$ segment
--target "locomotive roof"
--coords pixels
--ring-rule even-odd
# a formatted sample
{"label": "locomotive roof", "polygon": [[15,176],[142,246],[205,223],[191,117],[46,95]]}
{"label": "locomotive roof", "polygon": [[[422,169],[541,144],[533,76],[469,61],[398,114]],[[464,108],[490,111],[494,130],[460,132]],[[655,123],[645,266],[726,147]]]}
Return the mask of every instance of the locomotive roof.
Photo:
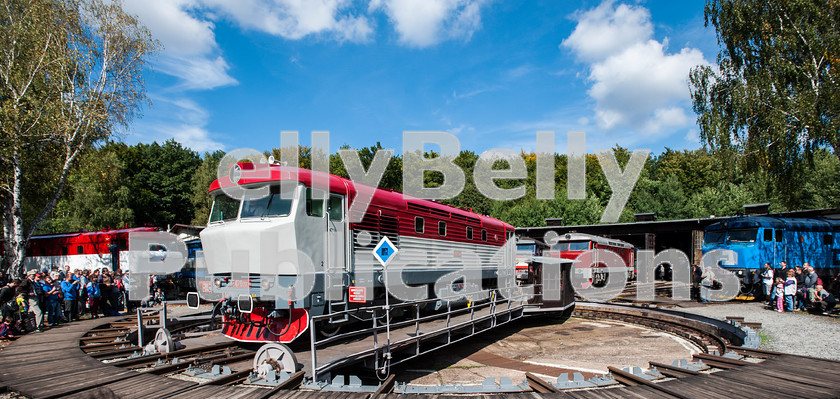
{"label": "locomotive roof", "polygon": [[[390,189],[375,188],[370,205],[395,207],[399,209],[418,208],[426,210],[438,215],[442,212],[457,216],[461,219],[476,219],[476,222],[486,226],[494,226],[508,230],[514,230],[513,226],[498,219],[453,207],[429,200],[412,197]],[[268,173],[261,173],[263,177],[243,177],[238,184],[245,185],[279,181],[296,180],[305,185],[312,187],[313,176],[317,176],[323,172],[315,172],[307,169],[270,164],[256,164],[256,168],[263,168],[268,167]],[[370,190],[371,187],[355,183],[351,180],[329,174],[330,192],[345,195],[350,201],[357,195],[357,188]],[[213,181],[209,188],[208,192],[213,192],[225,187],[234,185],[228,175]],[[255,169],[255,164],[239,164],[243,169]]]}
{"label": "locomotive roof", "polygon": [[567,241],[592,241],[597,243],[626,248],[633,248],[634,246],[627,242],[621,240],[583,233],[570,232],[558,236],[557,238],[558,242]]}
{"label": "locomotive roof", "polygon": [[707,227],[707,231],[719,230],[757,228],[761,227],[779,229],[801,231],[836,231],[840,232],[840,220],[821,218],[784,218],[765,216],[746,216],[744,217],[735,217],[727,220],[712,224]]}
{"label": "locomotive roof", "polygon": [[31,239],[47,239],[64,238],[79,237],[92,236],[106,234],[116,234],[145,231],[158,231],[158,227],[135,227],[133,228],[129,228],[109,230],[107,229],[99,231],[79,232],[63,233],[59,234],[43,235],[32,236]]}

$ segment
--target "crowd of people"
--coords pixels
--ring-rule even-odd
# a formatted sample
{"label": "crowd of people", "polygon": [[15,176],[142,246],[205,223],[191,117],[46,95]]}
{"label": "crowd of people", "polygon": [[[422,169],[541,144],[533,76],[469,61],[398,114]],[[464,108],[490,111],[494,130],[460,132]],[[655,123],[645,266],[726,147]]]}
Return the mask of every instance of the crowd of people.
{"label": "crowd of people", "polygon": [[[840,309],[835,309],[840,297],[840,274],[833,277],[826,285],[811,265],[807,262],[800,266],[790,267],[783,260],[775,270],[770,263],[765,263],[761,272],[761,289],[755,289],[757,299],[765,301],[768,308],[779,312],[806,311],[817,314],[830,314],[836,312]],[[710,295],[714,288],[718,288],[714,273],[711,269],[695,265],[692,273],[693,291],[692,295],[702,302],[711,302]]]}
{"label": "crowd of people", "polygon": [[115,271],[105,268],[98,270],[71,270],[68,265],[62,270],[55,265],[51,270],[29,270],[23,279],[5,280],[0,276],[0,338],[12,338],[23,333],[36,332],[85,317],[97,318],[101,315],[106,316],[119,315],[127,309],[126,283],[129,275],[119,269]]}
{"label": "crowd of people", "polygon": [[[837,304],[837,300],[835,294],[826,289],[825,285],[812,266],[807,262],[800,266],[790,267],[783,261],[778,269],[774,269],[769,263],[765,263],[761,274],[763,285],[764,299],[768,301],[768,307],[780,312],[797,310],[823,314],[829,314]],[[833,279],[832,284],[836,289],[840,287],[840,274]]]}

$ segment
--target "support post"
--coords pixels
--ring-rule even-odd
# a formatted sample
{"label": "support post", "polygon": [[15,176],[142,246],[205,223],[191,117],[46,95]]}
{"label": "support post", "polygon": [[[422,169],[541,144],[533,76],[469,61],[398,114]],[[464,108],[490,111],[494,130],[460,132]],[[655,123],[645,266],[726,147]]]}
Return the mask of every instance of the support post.
{"label": "support post", "polygon": [[162,308],[159,314],[160,318],[160,328],[166,328],[167,314],[167,305],[165,299],[162,303]]}
{"label": "support post", "polygon": [[138,347],[142,348],[144,347],[143,338],[143,324],[142,311],[140,307],[138,307],[137,310],[138,333]]}

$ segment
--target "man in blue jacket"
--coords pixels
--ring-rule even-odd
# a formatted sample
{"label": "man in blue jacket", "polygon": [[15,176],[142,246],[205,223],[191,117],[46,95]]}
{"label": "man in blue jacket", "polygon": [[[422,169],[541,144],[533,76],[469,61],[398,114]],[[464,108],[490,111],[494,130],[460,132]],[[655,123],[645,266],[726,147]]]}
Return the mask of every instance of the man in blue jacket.
{"label": "man in blue jacket", "polygon": [[79,296],[78,292],[79,288],[79,281],[73,279],[73,274],[67,273],[64,280],[61,283],[61,288],[64,295],[65,313],[68,322],[78,319],[78,305],[77,301]]}

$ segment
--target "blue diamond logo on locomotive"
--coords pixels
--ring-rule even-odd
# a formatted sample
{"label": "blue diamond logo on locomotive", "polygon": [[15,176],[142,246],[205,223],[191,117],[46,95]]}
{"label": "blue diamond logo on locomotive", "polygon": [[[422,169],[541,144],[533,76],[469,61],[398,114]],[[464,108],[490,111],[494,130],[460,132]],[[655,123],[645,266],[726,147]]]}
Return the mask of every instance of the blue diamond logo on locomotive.
{"label": "blue diamond logo on locomotive", "polygon": [[374,257],[385,267],[393,257],[397,254],[398,250],[396,246],[391,243],[387,236],[384,236],[373,250]]}

